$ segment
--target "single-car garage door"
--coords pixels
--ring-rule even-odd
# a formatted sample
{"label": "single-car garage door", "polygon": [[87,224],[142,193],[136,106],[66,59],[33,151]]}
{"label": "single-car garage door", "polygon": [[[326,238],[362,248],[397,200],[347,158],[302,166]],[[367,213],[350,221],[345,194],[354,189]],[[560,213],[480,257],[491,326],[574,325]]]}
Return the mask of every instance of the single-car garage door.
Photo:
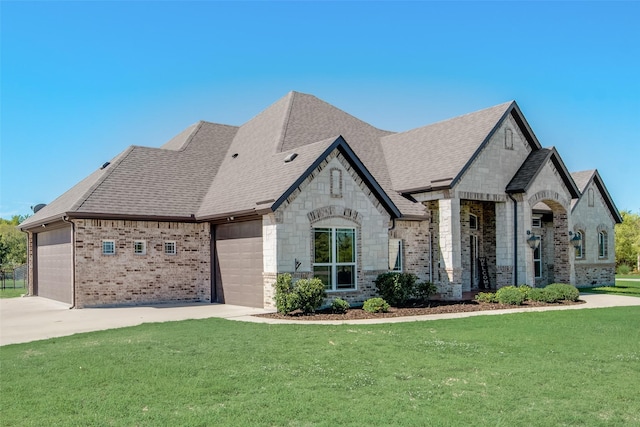
{"label": "single-car garage door", "polygon": [[71,304],[72,302],[72,255],[71,232],[70,226],[59,229],[37,233],[36,242],[37,247],[36,258],[37,277],[36,286],[36,295]]}
{"label": "single-car garage door", "polygon": [[262,308],[264,304],[262,271],[263,267],[262,220],[216,225],[215,227],[215,238],[216,296],[217,302],[245,306]]}

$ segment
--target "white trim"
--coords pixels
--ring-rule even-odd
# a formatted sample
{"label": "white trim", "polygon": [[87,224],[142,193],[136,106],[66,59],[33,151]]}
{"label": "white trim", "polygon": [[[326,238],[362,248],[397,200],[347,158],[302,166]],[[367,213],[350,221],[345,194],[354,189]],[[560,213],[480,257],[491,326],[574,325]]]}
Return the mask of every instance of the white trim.
{"label": "white trim", "polygon": [[[176,241],[164,241],[163,244],[163,251],[165,255],[176,255],[177,253],[177,245]],[[172,250],[168,251],[168,247],[171,247],[172,245]]]}
{"label": "white trim", "polygon": [[[103,241],[102,239],[102,244],[101,251],[102,255],[111,256],[116,254],[116,249],[115,240],[111,239],[104,239]],[[105,244],[110,244],[111,248],[110,247],[111,251],[105,251]]]}
{"label": "white trim", "polygon": [[142,240],[134,240],[133,245],[134,251],[134,255],[146,255],[147,252],[146,247],[146,241]]}
{"label": "white trim", "polygon": [[[327,291],[352,291],[357,290],[357,229],[352,227],[316,227],[312,228],[313,236],[313,240],[314,256],[312,266],[315,272],[315,267],[329,267],[330,276],[329,278],[330,282]],[[331,231],[331,257],[330,262],[315,262],[315,249],[316,241],[315,234],[321,230]],[[338,262],[337,238],[339,231],[352,231],[352,241],[353,247],[352,249],[353,261],[349,262]],[[353,286],[348,288],[338,288],[338,280],[339,276],[338,271],[340,267],[352,267]]]}

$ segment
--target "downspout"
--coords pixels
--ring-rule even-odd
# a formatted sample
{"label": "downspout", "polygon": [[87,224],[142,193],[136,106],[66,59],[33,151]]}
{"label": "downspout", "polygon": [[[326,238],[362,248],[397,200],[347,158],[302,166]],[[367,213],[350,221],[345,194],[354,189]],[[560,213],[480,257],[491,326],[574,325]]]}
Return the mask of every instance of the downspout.
{"label": "downspout", "polygon": [[67,216],[63,216],[62,221],[71,225],[72,234],[71,238],[72,246],[72,306],[68,308],[73,310],[76,306],[76,257],[75,240],[76,236],[75,223],[71,221],[69,221]]}
{"label": "downspout", "polygon": [[513,201],[514,213],[514,221],[513,219],[514,227],[514,285],[517,286],[518,282],[518,265],[517,267],[518,259],[518,232],[517,209],[517,203],[516,199],[512,197],[512,195],[508,193],[508,197]]}

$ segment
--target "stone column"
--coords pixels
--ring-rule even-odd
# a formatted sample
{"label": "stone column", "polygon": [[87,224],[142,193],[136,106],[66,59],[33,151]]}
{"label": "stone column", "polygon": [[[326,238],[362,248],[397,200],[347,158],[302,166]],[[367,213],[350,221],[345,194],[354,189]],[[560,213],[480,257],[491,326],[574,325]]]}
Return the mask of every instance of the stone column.
{"label": "stone column", "polygon": [[460,200],[456,198],[439,200],[439,206],[440,266],[442,282],[442,295],[444,299],[456,300],[462,298],[462,276],[461,253],[460,206]]}

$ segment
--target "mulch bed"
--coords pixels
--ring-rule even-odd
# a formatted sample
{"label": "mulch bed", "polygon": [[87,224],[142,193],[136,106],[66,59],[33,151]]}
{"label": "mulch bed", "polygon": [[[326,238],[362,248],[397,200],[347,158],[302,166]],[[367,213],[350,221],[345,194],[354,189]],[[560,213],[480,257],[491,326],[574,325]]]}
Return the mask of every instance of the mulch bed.
{"label": "mulch bed", "polygon": [[455,313],[522,308],[552,306],[575,305],[586,303],[580,300],[576,302],[566,301],[559,303],[547,303],[528,301],[519,306],[495,303],[483,303],[475,301],[461,301],[457,302],[437,301],[431,301],[428,305],[403,307],[391,307],[388,313],[369,313],[359,308],[354,308],[350,309],[344,314],[340,314],[332,313],[331,309],[320,310],[313,314],[305,315],[300,312],[294,312],[289,315],[278,313],[259,314],[255,316],[277,319],[288,320],[319,321],[334,320],[349,320],[372,319],[402,317],[436,314]]}

